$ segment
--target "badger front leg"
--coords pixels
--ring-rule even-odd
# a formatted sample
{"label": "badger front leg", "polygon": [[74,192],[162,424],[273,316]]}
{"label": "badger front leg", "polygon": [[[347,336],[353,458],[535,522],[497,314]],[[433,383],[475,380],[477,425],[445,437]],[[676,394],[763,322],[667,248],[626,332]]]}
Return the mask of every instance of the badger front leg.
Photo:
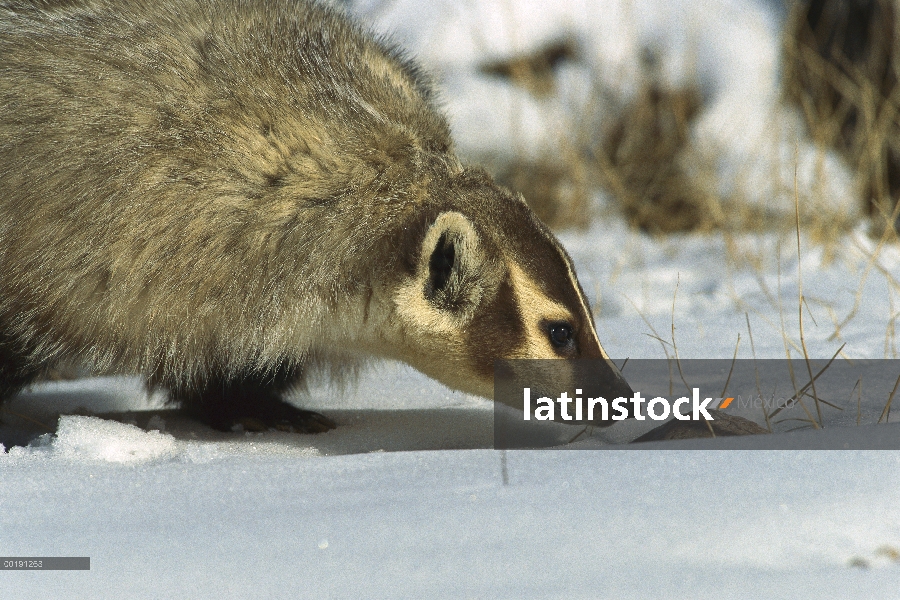
{"label": "badger front leg", "polygon": [[29,353],[25,344],[19,343],[11,336],[5,332],[0,320],[0,404],[20,391],[38,377],[42,369],[25,358]]}
{"label": "badger front leg", "polygon": [[295,407],[282,399],[283,394],[293,386],[300,376],[300,369],[279,368],[273,373],[250,372],[231,377],[223,376],[210,378],[199,386],[188,387],[169,384],[170,401],[179,402],[183,410],[192,417],[220,431],[232,431],[238,424],[248,431],[265,431],[271,429],[304,433],[320,433],[335,428],[335,423],[321,414]]}

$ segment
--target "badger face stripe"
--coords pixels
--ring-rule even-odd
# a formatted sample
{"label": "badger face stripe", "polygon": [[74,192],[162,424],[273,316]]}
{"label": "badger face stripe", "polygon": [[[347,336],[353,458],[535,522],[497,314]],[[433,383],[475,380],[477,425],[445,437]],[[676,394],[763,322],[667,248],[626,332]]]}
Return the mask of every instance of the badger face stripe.
{"label": "badger face stripe", "polygon": [[531,278],[527,276],[517,264],[508,262],[509,274],[516,298],[519,318],[524,325],[525,335],[522,345],[516,349],[514,355],[505,358],[559,358],[560,354],[550,341],[547,328],[548,323],[574,323],[573,315],[565,306],[549,298]]}
{"label": "badger face stripe", "polygon": [[584,292],[579,283],[570,259],[565,255],[563,256],[566,267],[569,280],[574,289],[578,291],[578,297],[584,321],[586,326],[586,330],[594,343],[595,343],[603,359],[610,361],[609,357],[603,348],[598,336],[594,322],[592,312],[587,303]]}

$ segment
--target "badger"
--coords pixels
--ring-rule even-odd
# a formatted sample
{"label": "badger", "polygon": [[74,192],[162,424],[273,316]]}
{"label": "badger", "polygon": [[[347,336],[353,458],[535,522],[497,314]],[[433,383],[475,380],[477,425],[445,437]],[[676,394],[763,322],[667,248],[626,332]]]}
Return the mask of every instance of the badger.
{"label": "badger", "polygon": [[522,358],[598,358],[606,367],[611,394],[631,396],[630,389],[600,345],[586,299],[565,250],[522,200],[455,156],[448,126],[426,75],[396,47],[368,32],[335,8],[305,0],[8,0],[0,3],[0,401],[18,392],[50,366],[61,362],[87,365],[99,372],[138,374],[197,419],[221,431],[248,424],[314,433],[334,426],[326,417],[293,406],[282,398],[313,366],[335,367],[366,357],[401,360],[453,389],[492,398],[494,360]]}

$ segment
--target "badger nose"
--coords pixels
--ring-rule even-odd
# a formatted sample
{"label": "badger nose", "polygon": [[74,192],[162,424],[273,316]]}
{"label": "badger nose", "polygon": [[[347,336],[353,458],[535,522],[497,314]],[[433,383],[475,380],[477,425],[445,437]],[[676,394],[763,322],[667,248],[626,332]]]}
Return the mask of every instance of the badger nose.
{"label": "badger nose", "polygon": [[595,371],[595,378],[593,383],[598,386],[600,390],[604,392],[604,397],[612,399],[619,397],[629,398],[633,396],[634,392],[619,370],[612,361],[608,359],[604,359],[601,363],[600,368]]}
{"label": "badger nose", "polygon": [[[593,365],[589,374],[585,374],[585,378],[591,391],[598,396],[605,398],[611,403],[617,398],[631,399],[634,395],[634,391],[614,363],[607,358],[590,361]],[[628,412],[627,418],[632,417],[631,410],[631,403],[625,403],[624,406]]]}
{"label": "badger nose", "polygon": [[623,397],[630,398],[634,395],[634,391],[618,369],[614,367],[613,381],[611,383],[611,391],[610,395],[613,397]]}

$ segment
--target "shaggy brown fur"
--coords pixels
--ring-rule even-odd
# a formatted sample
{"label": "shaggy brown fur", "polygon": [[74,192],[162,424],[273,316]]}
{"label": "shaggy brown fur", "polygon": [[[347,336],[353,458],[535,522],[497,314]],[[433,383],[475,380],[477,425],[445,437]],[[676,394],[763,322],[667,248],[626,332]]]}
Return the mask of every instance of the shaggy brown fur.
{"label": "shaggy brown fur", "polygon": [[[333,364],[355,354],[402,359],[455,388],[490,396],[494,358],[604,355],[567,255],[525,204],[476,170],[464,169],[452,151],[447,123],[435,108],[429,84],[412,63],[329,8],[300,0],[88,0],[0,2],[0,400],[26,385],[42,369],[61,360],[90,364],[102,371],[141,373],[215,428],[251,419],[316,431],[329,423],[282,403],[279,396],[312,361]],[[562,346],[549,343],[550,329],[569,326],[569,342]],[[522,321],[525,297],[542,316],[540,323]]]}

